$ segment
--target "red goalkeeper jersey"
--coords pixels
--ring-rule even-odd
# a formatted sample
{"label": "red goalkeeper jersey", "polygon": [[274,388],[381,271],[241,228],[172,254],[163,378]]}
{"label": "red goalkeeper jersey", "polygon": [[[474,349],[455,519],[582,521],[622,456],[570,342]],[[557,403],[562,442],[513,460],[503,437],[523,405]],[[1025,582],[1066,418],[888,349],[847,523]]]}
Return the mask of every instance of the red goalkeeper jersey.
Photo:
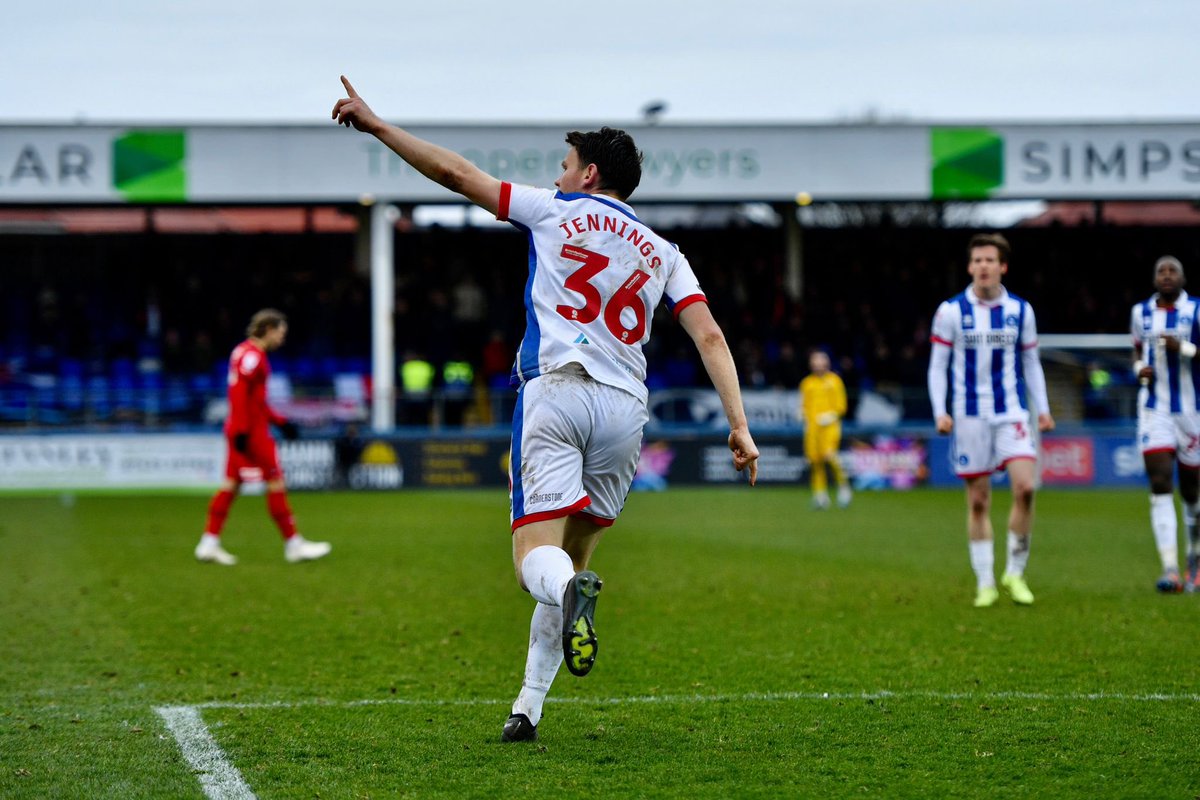
{"label": "red goalkeeper jersey", "polygon": [[229,411],[225,425],[225,434],[231,437],[240,434],[269,435],[269,424],[281,424],[285,419],[271,409],[267,401],[267,383],[270,372],[270,367],[264,350],[249,339],[236,346],[230,357],[228,373],[228,391]]}

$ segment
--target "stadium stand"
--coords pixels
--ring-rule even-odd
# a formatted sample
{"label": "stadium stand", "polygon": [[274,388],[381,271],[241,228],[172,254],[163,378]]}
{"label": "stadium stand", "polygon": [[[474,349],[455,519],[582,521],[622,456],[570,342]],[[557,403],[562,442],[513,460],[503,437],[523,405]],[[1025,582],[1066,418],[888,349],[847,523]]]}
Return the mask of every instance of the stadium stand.
{"label": "stadium stand", "polygon": [[[336,209],[200,209],[4,211],[0,219],[0,256],[5,278],[0,317],[0,425],[199,425],[224,388],[224,356],[241,337],[243,323],[259,306],[278,306],[294,320],[288,344],[272,361],[296,397],[362,398],[369,390],[369,282],[355,266],[355,220]],[[807,348],[827,348],[851,392],[873,389],[897,400],[906,419],[923,420],[929,412],[924,390],[929,319],[938,301],[967,285],[963,251],[969,230],[884,224],[871,227],[805,228],[803,296],[793,299],[784,288],[783,238],[777,226],[743,224],[713,228],[679,228],[668,232],[692,261],[735,354],[743,382],[747,386],[794,388],[801,376]],[[478,383],[499,397],[525,320],[516,298],[526,277],[525,240],[506,228],[415,228],[408,224],[396,233],[396,348],[425,353],[441,382],[446,361],[468,362]],[[1187,226],[1112,224],[1120,216],[1071,216],[1060,208],[1006,232],[1015,246],[1008,287],[1036,302],[1041,332],[1121,333],[1131,303],[1148,293],[1152,261],[1163,252],[1175,253],[1187,265],[1197,264],[1200,247]],[[663,319],[647,353],[651,389],[694,386],[703,373],[677,327]],[[1069,389],[1080,397],[1069,413],[1084,414],[1083,389]],[[1187,214],[1163,216],[1175,224]]]}

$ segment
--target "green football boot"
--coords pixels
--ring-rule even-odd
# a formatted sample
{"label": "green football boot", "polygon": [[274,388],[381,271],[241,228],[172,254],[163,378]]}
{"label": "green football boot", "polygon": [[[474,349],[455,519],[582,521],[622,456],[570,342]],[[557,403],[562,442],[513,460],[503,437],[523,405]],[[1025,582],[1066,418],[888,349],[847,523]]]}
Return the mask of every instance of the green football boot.
{"label": "green football boot", "polygon": [[577,676],[586,676],[594,664],[598,649],[598,644],[594,628],[594,612],[597,597],[602,587],[602,582],[595,572],[585,570],[578,573],[568,582],[563,599],[563,653],[568,671]]}
{"label": "green football boot", "polygon": [[1001,580],[1002,585],[1007,589],[1014,603],[1021,605],[1031,605],[1034,601],[1034,596],[1021,575],[1010,574],[1006,573]]}

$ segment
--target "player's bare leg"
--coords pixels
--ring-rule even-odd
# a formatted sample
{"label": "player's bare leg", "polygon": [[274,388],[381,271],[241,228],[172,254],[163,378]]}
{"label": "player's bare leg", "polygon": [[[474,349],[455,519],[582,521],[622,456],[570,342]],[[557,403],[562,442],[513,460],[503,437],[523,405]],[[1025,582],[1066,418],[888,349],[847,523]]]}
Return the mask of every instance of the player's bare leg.
{"label": "player's bare leg", "polygon": [[598,576],[587,568],[591,556],[600,538],[603,528],[592,521],[582,518],[570,517],[544,520],[520,527],[514,533],[514,562],[519,582],[539,603],[561,606],[563,621],[562,640],[563,654],[569,670],[577,676],[586,675],[594,664],[597,648],[594,626],[594,605],[602,584]]}
{"label": "player's bare leg", "polygon": [[1182,590],[1183,584],[1179,574],[1178,561],[1177,522],[1173,490],[1173,480],[1175,469],[1175,455],[1171,450],[1144,453],[1144,461],[1151,491],[1150,499],[1152,528],[1163,571],[1156,584],[1157,590],[1163,593],[1176,593]]}
{"label": "player's bare leg", "polygon": [[[564,658],[564,601],[569,595],[578,575],[595,577],[586,569],[603,529],[593,523],[573,518],[557,518],[521,526],[513,535],[514,566],[519,584],[538,600],[531,620],[528,652],[522,687],[503,730],[502,742],[529,741],[536,739],[545,698]],[[594,659],[594,631],[591,655]]]}
{"label": "player's bare leg", "polygon": [[991,493],[990,475],[965,478],[965,485],[970,562],[977,579],[977,592],[974,604],[977,608],[992,606],[998,598],[994,573],[993,531],[990,519]]}
{"label": "player's bare leg", "polygon": [[222,482],[209,504],[205,530],[194,552],[196,559],[202,562],[214,563],[230,566],[237,564],[237,558],[224,549],[220,540],[220,535],[231,507],[240,489],[240,481],[226,477]]}
{"label": "player's bare leg", "polygon": [[1200,531],[1197,520],[1200,515],[1200,468],[1180,464],[1178,470],[1179,488],[1183,506],[1186,535],[1186,571],[1184,592],[1195,593],[1200,582]]}
{"label": "player's bare leg", "polygon": [[1034,597],[1024,579],[1024,572],[1028,561],[1033,517],[1034,499],[1036,487],[1036,461],[1030,457],[1011,460],[1007,465],[1012,495],[1012,505],[1009,516],[1007,542],[1007,566],[1001,582],[1009,592],[1015,602],[1021,605],[1033,604]]}

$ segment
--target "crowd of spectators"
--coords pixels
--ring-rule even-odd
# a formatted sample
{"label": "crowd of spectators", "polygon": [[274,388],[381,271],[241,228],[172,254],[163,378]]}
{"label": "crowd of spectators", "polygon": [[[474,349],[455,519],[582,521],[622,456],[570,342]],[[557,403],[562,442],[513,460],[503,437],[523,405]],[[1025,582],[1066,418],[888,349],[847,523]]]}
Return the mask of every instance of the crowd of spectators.
{"label": "crowd of spectators", "polygon": [[[137,375],[210,375],[209,391],[219,392],[225,360],[253,311],[264,306],[280,307],[292,320],[288,344],[272,361],[298,385],[317,388],[334,373],[370,372],[370,284],[356,266],[353,235],[310,233],[282,235],[0,235],[5,290],[0,295],[0,391],[29,375],[71,372],[87,376],[121,370]],[[744,386],[795,388],[806,371],[810,348],[827,349],[850,390],[892,387],[918,398],[925,383],[930,316],[939,302],[966,287],[965,247],[970,231],[926,228],[804,229],[801,293],[790,293],[782,228],[747,224],[719,229],[682,228],[665,232],[690,258],[734,353]],[[526,321],[521,299],[528,270],[525,237],[506,229],[430,228],[409,230],[396,235],[395,341],[401,357],[426,359],[437,368],[449,361],[470,362],[480,383],[502,392]],[[1035,304],[1041,332],[1124,333],[1130,305],[1150,293],[1154,258],[1168,251],[1195,265],[1198,246],[1186,228],[1050,228],[1006,230],[1015,250],[1006,286]],[[704,373],[687,337],[660,308],[647,354],[651,388],[703,385]]]}

